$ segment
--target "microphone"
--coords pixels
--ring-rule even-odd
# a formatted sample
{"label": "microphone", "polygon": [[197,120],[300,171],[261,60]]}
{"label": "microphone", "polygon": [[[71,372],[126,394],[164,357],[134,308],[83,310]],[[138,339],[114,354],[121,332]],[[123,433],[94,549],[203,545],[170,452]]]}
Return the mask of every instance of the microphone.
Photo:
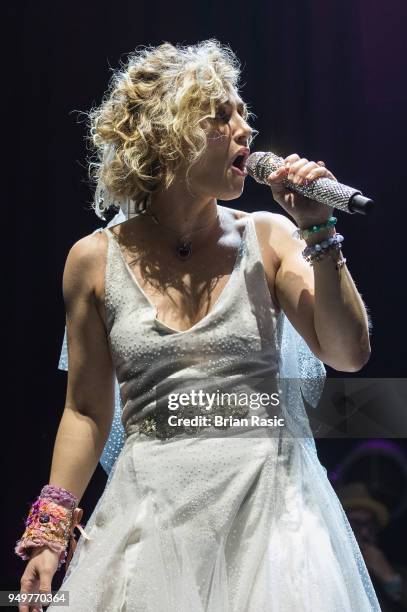
{"label": "microphone", "polygon": [[[288,189],[311,199],[351,214],[355,213],[366,214],[371,211],[374,205],[373,200],[362,195],[361,191],[342,184],[334,180],[327,178],[317,178],[307,185],[297,185],[285,178],[283,182],[284,186]],[[261,184],[270,185],[267,181],[267,177],[284,165],[284,159],[271,152],[255,152],[250,154],[246,162],[246,167],[249,175]]]}

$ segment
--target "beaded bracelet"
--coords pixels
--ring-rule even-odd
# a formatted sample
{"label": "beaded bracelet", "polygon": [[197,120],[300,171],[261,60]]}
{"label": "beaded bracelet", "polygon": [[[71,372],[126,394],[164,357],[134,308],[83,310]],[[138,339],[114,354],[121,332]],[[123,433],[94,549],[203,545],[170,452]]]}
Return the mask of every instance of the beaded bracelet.
{"label": "beaded bracelet", "polygon": [[303,256],[307,261],[311,259],[316,255],[324,251],[333,245],[338,244],[340,249],[340,244],[344,239],[343,235],[337,233],[329,238],[324,240],[320,243],[317,243],[313,245],[307,246],[302,252]]}
{"label": "beaded bracelet", "polygon": [[330,245],[330,247],[324,250],[309,258],[308,261],[311,266],[320,261],[329,255],[335,264],[335,268],[338,270],[345,264],[347,260],[341,254],[339,259],[335,259],[332,256],[332,252],[336,250],[337,251],[341,249],[340,244],[333,244],[335,245]]}
{"label": "beaded bracelet", "polygon": [[15,553],[24,560],[31,559],[31,549],[45,545],[55,552],[59,553],[58,569],[66,562],[68,555],[67,547],[70,543],[70,555],[71,557],[76,546],[74,533],[75,526],[79,529],[86,539],[90,539],[84,531],[79,522],[82,516],[82,509],[78,508],[78,499],[64,488],[47,485],[42,488],[40,495],[32,505],[28,516],[25,522],[26,529],[21,539],[16,542]]}
{"label": "beaded bracelet", "polygon": [[300,229],[299,227],[293,234],[293,238],[304,239],[308,238],[312,234],[331,227],[335,225],[337,221],[337,217],[331,216],[326,222],[321,224],[312,226],[308,228]]}
{"label": "beaded bracelet", "polygon": [[336,244],[332,244],[327,248],[309,255],[304,259],[310,263],[322,260],[334,250],[339,250],[342,246],[338,243],[334,243]]}

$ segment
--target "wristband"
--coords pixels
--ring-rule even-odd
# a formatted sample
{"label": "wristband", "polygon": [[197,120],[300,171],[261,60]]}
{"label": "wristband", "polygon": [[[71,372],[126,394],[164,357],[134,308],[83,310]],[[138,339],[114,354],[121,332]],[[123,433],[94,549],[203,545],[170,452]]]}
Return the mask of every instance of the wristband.
{"label": "wristband", "polygon": [[327,250],[333,247],[340,248],[341,241],[343,243],[344,237],[338,233],[321,242],[322,243],[317,243],[311,246],[307,246],[302,252],[303,257],[308,261],[313,259]]}
{"label": "wristband", "polygon": [[293,232],[293,237],[300,239],[306,239],[312,234],[328,228],[334,226],[337,221],[337,217],[331,216],[326,222],[321,224],[312,226],[308,228],[301,229],[299,228]]}
{"label": "wristband", "polygon": [[82,509],[77,507],[79,499],[61,487],[55,487],[47,484],[41,491],[40,495],[32,505],[25,523],[25,531],[21,539],[16,542],[15,553],[24,560],[31,559],[32,548],[44,546],[59,554],[58,570],[68,557],[68,544],[70,544],[68,563],[76,547],[74,532],[76,526],[86,539],[90,539],[79,523],[83,513]]}

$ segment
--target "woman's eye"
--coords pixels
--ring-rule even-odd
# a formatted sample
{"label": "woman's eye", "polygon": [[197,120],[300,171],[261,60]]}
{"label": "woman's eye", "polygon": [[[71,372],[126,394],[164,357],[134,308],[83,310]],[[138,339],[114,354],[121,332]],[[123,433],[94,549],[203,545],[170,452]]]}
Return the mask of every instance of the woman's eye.
{"label": "woman's eye", "polygon": [[216,117],[218,120],[225,121],[229,121],[230,117],[228,113],[224,110],[220,110],[219,112],[218,110]]}

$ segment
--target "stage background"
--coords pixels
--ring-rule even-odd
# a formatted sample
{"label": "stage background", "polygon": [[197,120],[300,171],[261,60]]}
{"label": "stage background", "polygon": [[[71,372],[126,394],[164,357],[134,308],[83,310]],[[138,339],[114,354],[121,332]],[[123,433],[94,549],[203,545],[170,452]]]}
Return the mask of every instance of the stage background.
{"label": "stage background", "polygon": [[[65,325],[61,275],[70,246],[102,224],[89,209],[92,195],[87,181],[85,137],[86,128],[76,111],[87,111],[101,100],[113,68],[136,46],[167,42],[188,44],[212,37],[230,45],[243,63],[242,94],[257,116],[252,125],[260,132],[253,144],[253,150],[276,150],[284,156],[294,152],[313,160],[323,159],[341,182],[357,187],[376,201],[376,210],[368,217],[338,213],[338,229],[345,237],[343,251],[356,284],[369,309],[373,324],[371,360],[356,377],[406,377],[405,282],[406,157],[405,152],[406,75],[405,30],[407,3],[400,1],[344,0],[337,2],[294,0],[290,2],[209,2],[184,5],[162,2],[75,2],[19,2],[7,8],[7,53],[2,59],[2,85],[7,104],[2,116],[4,167],[3,174],[3,276],[4,388],[2,449],[5,493],[1,588],[18,588],[23,564],[13,553],[13,546],[23,530],[23,522],[30,504],[48,480],[53,442],[65,400],[66,374],[56,370]],[[243,196],[230,204],[240,209],[285,212],[272,200],[270,191],[248,178]],[[321,462],[331,469],[351,444],[333,440],[319,445]],[[104,474],[99,467],[81,503],[88,517],[105,484]],[[404,519],[394,524],[387,541],[391,556],[405,559],[405,552],[396,546],[406,534]],[[328,376],[351,376],[328,369]],[[397,442],[406,448],[405,439]]]}

